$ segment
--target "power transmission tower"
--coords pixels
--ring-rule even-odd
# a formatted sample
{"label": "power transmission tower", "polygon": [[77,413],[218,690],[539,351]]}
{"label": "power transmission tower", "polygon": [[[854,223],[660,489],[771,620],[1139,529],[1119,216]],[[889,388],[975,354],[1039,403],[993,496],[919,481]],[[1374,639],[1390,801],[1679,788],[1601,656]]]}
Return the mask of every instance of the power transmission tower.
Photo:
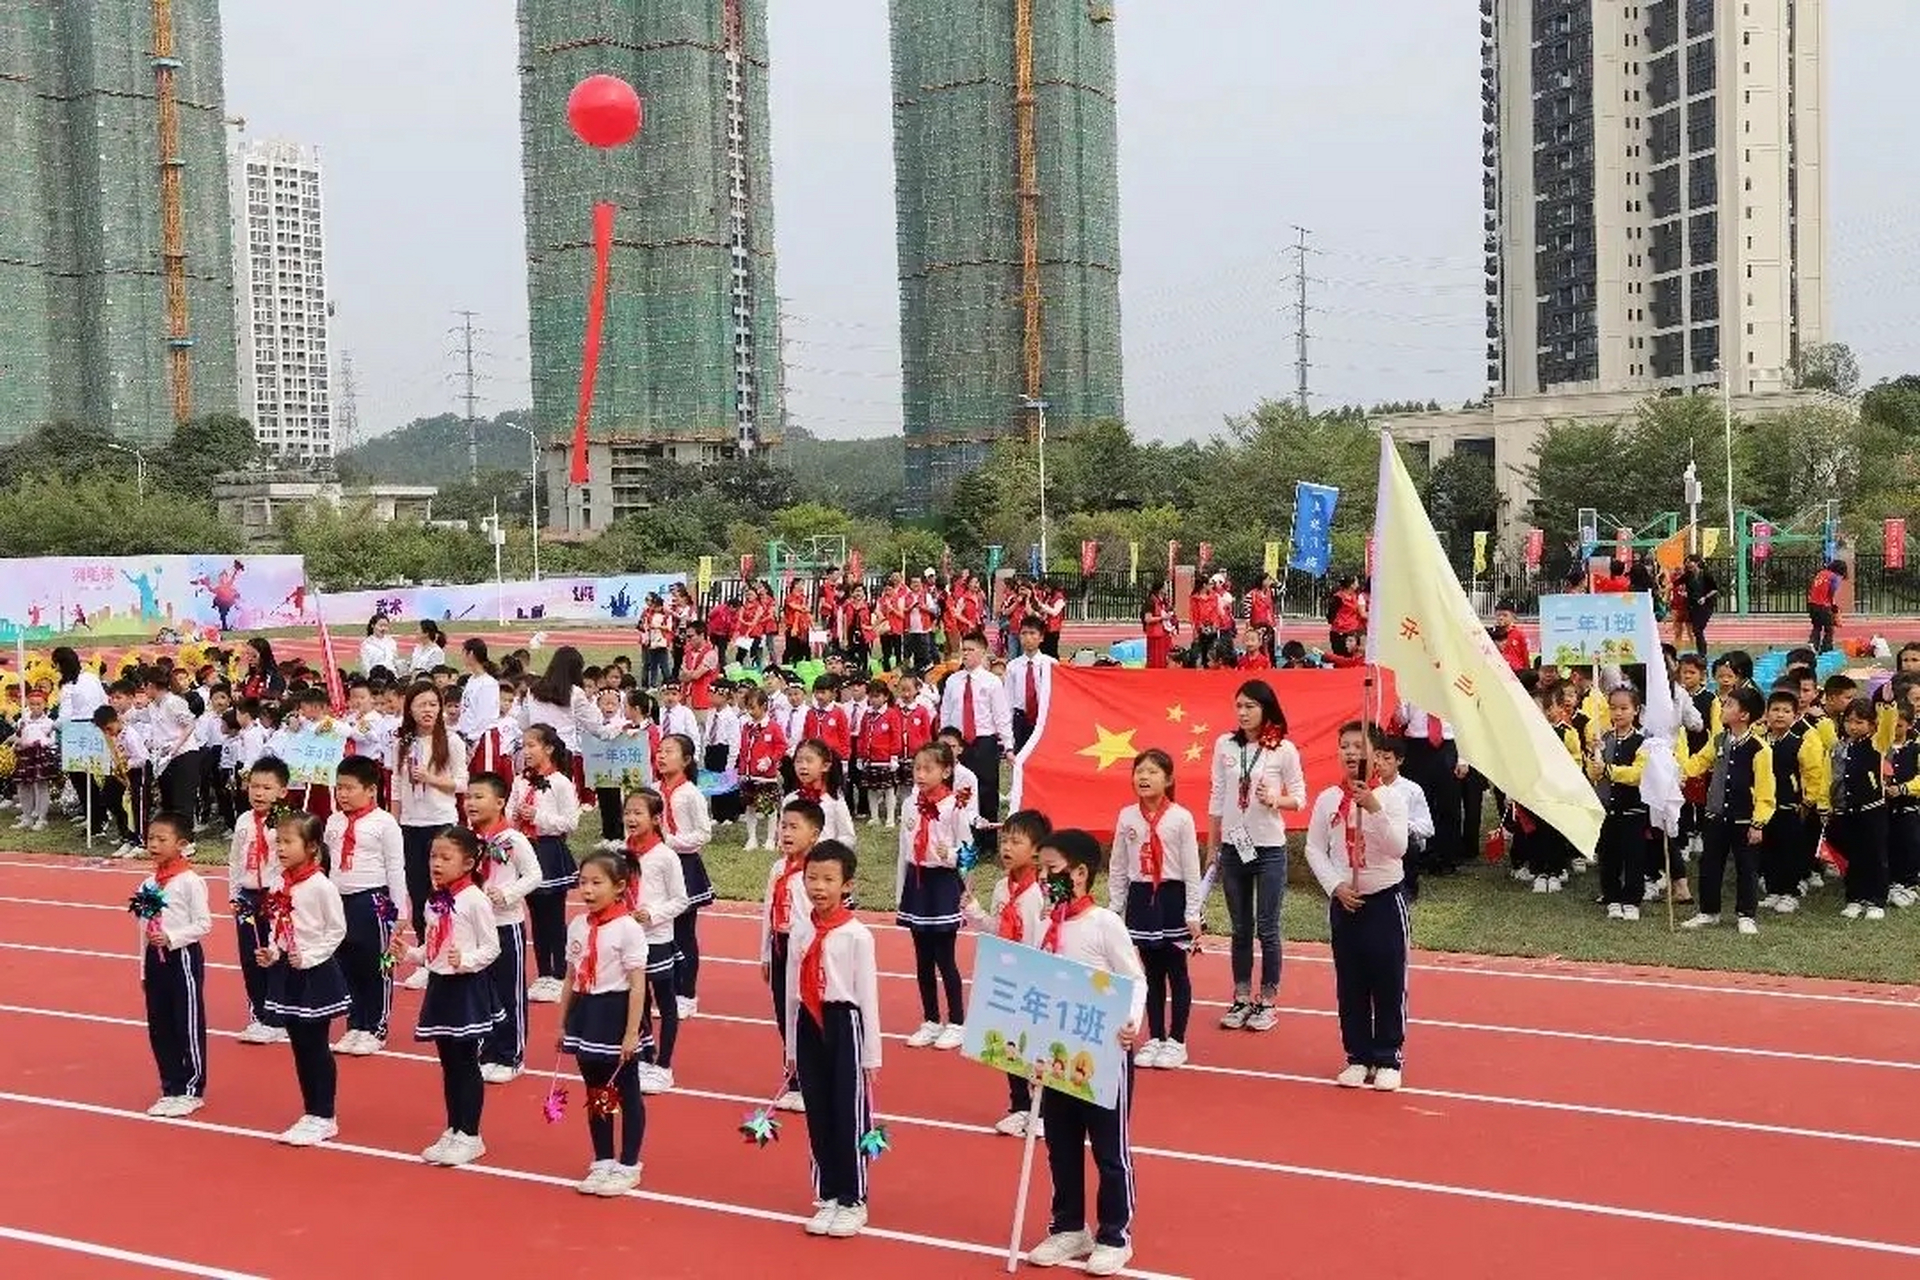
{"label": "power transmission tower", "polygon": [[357,396],[353,359],[350,352],[342,351],[339,375],[339,394],[335,405],[334,422],[334,456],[354,448],[358,442]]}
{"label": "power transmission tower", "polygon": [[477,482],[477,462],[478,456],[477,423],[475,409],[478,398],[476,390],[476,375],[474,361],[475,311],[458,311],[457,315],[461,317],[463,338],[465,423],[467,431],[469,474],[470,483]]}
{"label": "power transmission tower", "polygon": [[1306,240],[1311,233],[1308,229],[1294,225],[1298,240],[1289,248],[1295,258],[1295,270],[1293,280],[1296,286],[1295,316],[1296,370],[1296,402],[1301,415],[1310,413],[1309,374],[1310,366],[1308,316],[1310,309],[1308,302],[1308,288],[1310,279],[1307,269],[1307,255],[1312,252]]}

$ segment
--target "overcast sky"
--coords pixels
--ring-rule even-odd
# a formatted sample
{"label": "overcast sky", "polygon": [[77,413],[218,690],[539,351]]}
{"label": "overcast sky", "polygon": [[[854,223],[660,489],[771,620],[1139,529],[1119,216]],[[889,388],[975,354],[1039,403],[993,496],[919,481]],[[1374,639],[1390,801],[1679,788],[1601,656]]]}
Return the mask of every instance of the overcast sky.
{"label": "overcast sky", "polygon": [[[1167,440],[1203,436],[1262,397],[1291,395],[1294,383],[1291,243],[1295,223],[1311,229],[1312,393],[1319,404],[1434,398],[1452,406],[1483,392],[1478,31],[1473,6],[1453,0],[1126,0],[1117,7],[1127,417],[1139,435]],[[331,0],[325,5],[223,0],[228,112],[247,118],[249,133],[311,143],[322,150],[336,351],[353,355],[363,434],[456,407],[454,312],[480,313],[484,413],[529,403],[514,0]],[[778,285],[788,317],[791,416],[819,435],[874,435],[899,430],[897,305],[886,0],[771,0],[772,96]],[[1920,173],[1907,129],[1920,114],[1920,80],[1911,73],[1914,0],[1829,0],[1831,288],[1837,338],[1853,344],[1869,379],[1920,368]]]}

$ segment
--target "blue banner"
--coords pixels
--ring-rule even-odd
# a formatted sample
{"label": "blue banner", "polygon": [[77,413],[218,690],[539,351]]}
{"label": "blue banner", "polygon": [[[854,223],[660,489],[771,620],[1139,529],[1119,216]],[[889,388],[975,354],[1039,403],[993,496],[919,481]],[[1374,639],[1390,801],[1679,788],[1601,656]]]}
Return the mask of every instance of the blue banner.
{"label": "blue banner", "polygon": [[1115,1107],[1127,1055],[1116,1038],[1129,1019],[1133,980],[989,935],[978,938],[961,1051],[963,1056],[1000,1071],[1031,1078],[1038,1084],[1109,1109]]}
{"label": "blue banner", "polygon": [[1295,510],[1290,567],[1318,577],[1326,575],[1330,565],[1332,524],[1339,493],[1338,488],[1301,481],[1296,483]]}

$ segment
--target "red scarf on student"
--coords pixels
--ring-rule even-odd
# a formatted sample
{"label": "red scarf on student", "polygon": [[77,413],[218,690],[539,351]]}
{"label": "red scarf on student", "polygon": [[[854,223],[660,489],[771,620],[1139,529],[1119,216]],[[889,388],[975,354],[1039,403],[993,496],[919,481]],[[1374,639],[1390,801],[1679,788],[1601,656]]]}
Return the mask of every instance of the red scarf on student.
{"label": "red scarf on student", "polygon": [[779,934],[787,934],[791,932],[792,910],[790,883],[794,876],[803,874],[807,855],[803,851],[796,855],[786,856],[772,887],[770,909],[772,931]]}
{"label": "red scarf on student", "polygon": [[1354,794],[1350,788],[1342,791],[1335,817],[1335,824],[1345,835],[1349,868],[1355,872],[1365,866],[1365,852],[1364,841]]}
{"label": "red scarf on student", "polygon": [[642,858],[653,849],[659,847],[663,842],[657,831],[651,831],[643,835],[628,835],[625,846],[629,868],[629,876],[623,891],[623,898],[629,911],[638,908],[641,885],[640,866]]}
{"label": "red scarf on student", "polygon": [[947,786],[941,785],[919,792],[917,802],[919,820],[914,836],[914,861],[916,866],[924,866],[930,851],[932,829],[939,816],[939,805],[952,794]]}
{"label": "red scarf on student", "polygon": [[343,872],[352,870],[357,841],[356,828],[358,820],[372,812],[376,806],[370,804],[357,811],[341,810],[345,821],[340,850],[339,870]]}
{"label": "red scarf on student", "polygon": [[575,991],[582,993],[591,993],[598,977],[599,944],[598,936],[602,927],[627,914],[630,909],[623,901],[616,900],[597,910],[587,913],[588,928],[584,951],[575,971]]}
{"label": "red scarf on student", "polygon": [[529,787],[522,803],[512,814],[512,823],[531,841],[537,837],[535,818],[538,784],[553,777],[555,771],[550,768],[543,770],[530,766],[525,772]]}
{"label": "red scarf on student", "polygon": [[252,815],[254,822],[254,832],[246,854],[245,871],[257,882],[264,883],[264,870],[271,857],[268,836],[269,815],[254,811]]}
{"label": "red scarf on student", "polygon": [[803,1005],[812,1016],[817,1026],[824,1027],[824,1006],[826,983],[824,960],[824,945],[831,932],[853,920],[853,912],[842,903],[823,914],[817,909],[811,914],[815,932],[802,958],[799,976],[799,992]]}
{"label": "red scarf on student", "polygon": [[501,839],[511,828],[511,824],[503,817],[495,823],[487,827],[474,826],[473,830],[482,842],[482,855],[476,865],[474,876],[475,882],[483,887],[491,878],[496,867],[503,865],[508,859],[507,850]]}
{"label": "red scarf on student", "polygon": [[1096,905],[1090,895],[1085,895],[1054,907],[1050,914],[1048,926],[1042,942],[1042,950],[1057,954],[1063,924],[1080,916]]}
{"label": "red scarf on student", "polygon": [[164,863],[156,865],[153,872],[153,876],[156,886],[163,889],[174,879],[190,868],[190,862],[183,856],[177,855]]}
{"label": "red scarf on student", "polygon": [[1165,847],[1159,831],[1159,826],[1171,806],[1171,802],[1163,799],[1158,808],[1150,814],[1144,802],[1138,807],[1147,828],[1146,840],[1140,853],[1140,875],[1151,882],[1156,891],[1163,879],[1165,863]]}
{"label": "red scarf on student", "polygon": [[268,895],[266,905],[274,946],[290,957],[296,950],[293,911],[293,890],[300,884],[319,873],[320,867],[317,861],[310,860],[298,867],[285,872],[281,887]]}
{"label": "red scarf on student", "polygon": [[798,799],[812,802],[817,804],[822,803],[825,797],[824,785],[820,783],[803,783],[798,784],[795,793]]}
{"label": "red scarf on student", "polygon": [[1021,896],[1037,882],[1037,872],[1036,868],[1028,867],[1023,871],[1010,872],[1008,879],[1008,897],[1001,909],[997,929],[997,936],[1004,940],[1022,942],[1022,919],[1018,904]]}
{"label": "red scarf on student", "polygon": [[674,813],[673,800],[675,793],[688,783],[683,775],[679,780],[670,784],[663,782],[660,790],[663,802],[662,811],[662,820],[667,834],[678,834],[678,828]]}
{"label": "red scarf on student", "polygon": [[445,893],[446,909],[438,912],[428,911],[432,917],[427,942],[427,952],[429,961],[437,958],[451,941],[458,896],[466,888],[473,884],[472,876],[464,875],[435,892],[435,898]]}

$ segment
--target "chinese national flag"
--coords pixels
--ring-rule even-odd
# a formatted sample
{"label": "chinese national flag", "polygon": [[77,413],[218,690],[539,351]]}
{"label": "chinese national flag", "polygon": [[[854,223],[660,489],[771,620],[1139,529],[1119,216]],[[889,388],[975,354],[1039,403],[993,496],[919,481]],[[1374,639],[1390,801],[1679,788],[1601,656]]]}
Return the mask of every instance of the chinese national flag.
{"label": "chinese national flag", "polygon": [[[1363,668],[1328,670],[1139,670],[1055,666],[1050,696],[1039,725],[1016,764],[1011,806],[1044,811],[1055,828],[1076,827],[1109,837],[1120,811],[1135,801],[1131,769],[1136,754],[1158,746],[1175,762],[1175,798],[1193,813],[1205,841],[1209,820],[1212,760],[1217,738],[1236,729],[1233,697],[1249,677],[1266,681],[1275,691],[1288,720],[1288,736],[1300,753],[1307,782],[1309,808],[1284,814],[1289,828],[1304,830],[1315,795],[1339,780],[1338,728],[1361,717],[1369,672]],[[1394,706],[1393,689],[1381,687],[1378,673],[1367,711],[1375,719],[1378,705]]]}

